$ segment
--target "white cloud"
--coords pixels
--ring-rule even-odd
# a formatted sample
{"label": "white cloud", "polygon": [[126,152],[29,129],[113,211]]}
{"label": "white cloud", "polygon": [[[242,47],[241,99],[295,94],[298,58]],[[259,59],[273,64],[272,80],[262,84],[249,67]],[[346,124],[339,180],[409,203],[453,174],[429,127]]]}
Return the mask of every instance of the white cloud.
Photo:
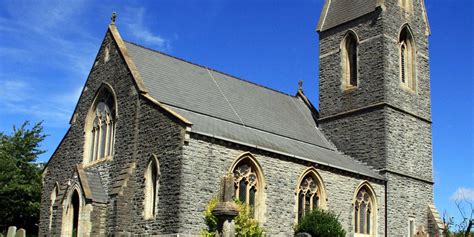
{"label": "white cloud", "polygon": [[21,80],[6,80],[4,81],[0,81],[0,88],[4,88],[0,92],[0,114],[23,114],[35,120],[44,120],[48,126],[57,127],[62,127],[67,125],[75,105],[79,97],[82,87],[78,87],[71,91],[62,91],[62,93],[41,95],[42,94],[35,93],[35,86],[29,84],[25,81]]}
{"label": "white cloud", "polygon": [[127,31],[136,39],[143,42],[148,45],[157,46],[161,50],[170,50],[170,41],[157,34],[153,33],[145,24],[145,8],[128,8],[124,14],[123,23]]}
{"label": "white cloud", "polygon": [[473,189],[461,187],[454,192],[450,198],[451,200],[455,201],[459,201],[466,200],[464,201],[474,202],[474,189]]}

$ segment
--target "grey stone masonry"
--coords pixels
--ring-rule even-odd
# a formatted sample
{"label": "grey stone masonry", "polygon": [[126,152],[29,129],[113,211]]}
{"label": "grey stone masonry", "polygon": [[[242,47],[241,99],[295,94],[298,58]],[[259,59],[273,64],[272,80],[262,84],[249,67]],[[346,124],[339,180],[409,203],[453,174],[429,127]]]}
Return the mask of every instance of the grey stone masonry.
{"label": "grey stone masonry", "polygon": [[[74,112],[70,127],[48,164],[45,173],[44,184],[40,217],[39,235],[61,235],[63,208],[67,200],[69,193],[65,193],[61,199],[56,201],[57,207],[53,209],[52,226],[49,230],[50,219],[51,195],[56,182],[63,191],[74,180],[74,176],[77,165],[83,163],[85,133],[84,128],[87,114],[99,89],[105,83],[112,88],[117,106],[116,130],[114,152],[112,159],[107,159],[102,162],[90,165],[85,164],[83,169],[99,171],[102,187],[110,198],[108,204],[99,204],[81,197],[84,205],[92,205],[90,216],[93,220],[90,224],[90,231],[84,235],[103,236],[120,231],[139,233],[173,233],[177,226],[179,195],[179,183],[181,147],[183,143],[185,129],[178,121],[165,113],[153,103],[141,96],[136,84],[109,30],[106,34]],[[163,168],[161,172],[159,205],[162,209],[155,220],[146,222],[142,216],[144,167],[152,155],[156,155],[159,159]],[[123,168],[129,166],[132,161],[137,165],[132,174],[131,180],[120,195],[110,195],[112,188]],[[108,60],[104,59],[107,47],[109,55]]]}
{"label": "grey stone masonry", "polygon": [[[428,227],[428,205],[433,204],[431,121],[428,38],[429,29],[426,20],[423,0],[413,0],[413,7],[412,11],[401,8],[398,0],[386,0],[373,12],[320,33],[320,124],[323,132],[341,151],[379,170],[387,179],[387,236],[407,236],[409,220],[414,220],[416,224]],[[342,86],[341,45],[344,36],[350,29],[358,36],[358,88],[344,91]],[[415,44],[415,89],[411,90],[402,86],[400,76],[399,35],[404,25],[409,26],[413,35]],[[435,233],[431,228],[429,233]]]}
{"label": "grey stone masonry", "polygon": [[[353,200],[357,188],[366,179],[353,174],[345,173],[312,163],[266,152],[251,148],[193,134],[188,144],[184,146],[182,186],[181,201],[181,233],[198,233],[201,229],[206,228],[203,217],[203,212],[209,200],[219,195],[220,178],[228,173],[234,163],[243,153],[250,152],[261,165],[265,183],[264,192],[264,218],[261,223],[270,236],[288,236],[293,235],[293,228],[296,223],[296,196],[297,182],[305,170],[316,165],[317,171],[321,177],[326,190],[327,198],[327,208],[339,215],[340,220],[347,232],[351,233],[353,229]],[[383,236],[385,225],[385,194],[383,181],[371,180],[369,182],[375,190],[377,202],[377,228],[379,236]]]}

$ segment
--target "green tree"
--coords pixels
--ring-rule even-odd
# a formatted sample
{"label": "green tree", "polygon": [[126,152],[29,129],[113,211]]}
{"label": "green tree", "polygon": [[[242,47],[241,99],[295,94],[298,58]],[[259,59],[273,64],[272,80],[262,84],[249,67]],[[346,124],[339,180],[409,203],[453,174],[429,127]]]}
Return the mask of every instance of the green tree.
{"label": "green tree", "polygon": [[334,213],[320,209],[316,209],[311,212],[305,215],[301,221],[296,228],[296,233],[300,233],[304,232],[310,234],[314,237],[344,237],[346,233],[342,226],[339,222],[338,217]]}
{"label": "green tree", "polygon": [[46,151],[40,149],[40,144],[46,136],[43,132],[42,122],[36,124],[30,128],[28,120],[18,129],[13,126],[13,131],[10,136],[0,131],[0,223],[3,228],[13,225],[24,228],[30,233],[36,233],[39,216],[42,183],[41,180],[41,164],[35,163],[37,157]]}

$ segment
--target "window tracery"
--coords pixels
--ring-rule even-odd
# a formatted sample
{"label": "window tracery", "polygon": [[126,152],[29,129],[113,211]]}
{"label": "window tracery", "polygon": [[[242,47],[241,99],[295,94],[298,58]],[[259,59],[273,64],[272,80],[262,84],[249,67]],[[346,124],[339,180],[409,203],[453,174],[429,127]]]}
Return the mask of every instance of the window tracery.
{"label": "window tracery", "polygon": [[374,231],[373,223],[375,218],[374,210],[374,199],[373,195],[367,186],[362,186],[357,193],[354,204],[354,229],[355,233],[359,236],[372,236]]}
{"label": "window tracery", "polygon": [[90,120],[87,133],[89,148],[88,146],[89,153],[88,158],[88,162],[93,162],[113,156],[114,148],[115,126],[115,102],[113,94],[105,88],[102,88],[96,100],[94,108],[91,112],[89,119]]}
{"label": "window tracery", "polygon": [[243,162],[235,168],[233,173],[234,175],[235,192],[235,196],[242,202],[248,205],[253,208],[255,207],[256,197],[258,191],[258,184],[259,180],[256,172],[248,162]]}
{"label": "window tracery", "polygon": [[315,209],[320,207],[320,200],[321,196],[320,191],[320,187],[318,183],[312,175],[308,174],[302,181],[299,186],[298,197],[298,221],[300,221],[304,215],[310,212]]}

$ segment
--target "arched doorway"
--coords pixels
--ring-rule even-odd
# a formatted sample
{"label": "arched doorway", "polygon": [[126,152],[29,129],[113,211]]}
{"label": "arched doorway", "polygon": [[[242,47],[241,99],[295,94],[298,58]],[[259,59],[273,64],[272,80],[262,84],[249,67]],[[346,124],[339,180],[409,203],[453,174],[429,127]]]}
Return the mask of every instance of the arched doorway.
{"label": "arched doorway", "polygon": [[79,217],[79,209],[80,205],[79,200],[79,195],[77,191],[75,190],[72,195],[71,199],[70,208],[72,208],[72,236],[74,237],[78,236]]}

